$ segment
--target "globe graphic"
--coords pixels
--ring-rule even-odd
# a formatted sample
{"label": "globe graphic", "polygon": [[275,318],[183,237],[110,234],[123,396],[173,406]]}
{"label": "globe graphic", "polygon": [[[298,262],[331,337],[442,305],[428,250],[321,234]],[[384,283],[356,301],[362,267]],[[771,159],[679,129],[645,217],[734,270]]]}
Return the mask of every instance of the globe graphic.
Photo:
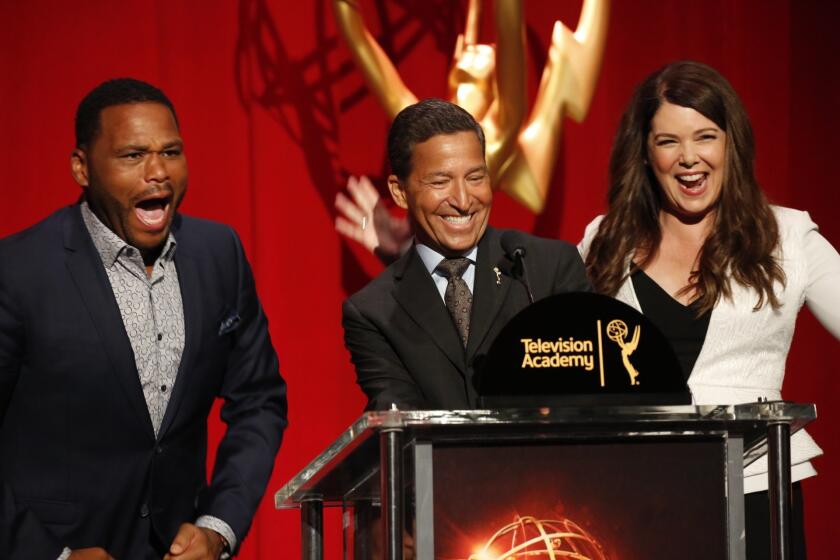
{"label": "globe graphic", "polygon": [[607,326],[606,331],[608,338],[615,342],[623,341],[626,336],[628,331],[627,325],[622,321],[617,319],[611,321]]}
{"label": "globe graphic", "polygon": [[467,560],[558,560],[562,559],[591,560],[607,560],[607,556],[599,543],[579,525],[566,518],[553,520],[539,519],[529,516],[517,516],[513,522],[498,530],[479,551],[469,556]]}

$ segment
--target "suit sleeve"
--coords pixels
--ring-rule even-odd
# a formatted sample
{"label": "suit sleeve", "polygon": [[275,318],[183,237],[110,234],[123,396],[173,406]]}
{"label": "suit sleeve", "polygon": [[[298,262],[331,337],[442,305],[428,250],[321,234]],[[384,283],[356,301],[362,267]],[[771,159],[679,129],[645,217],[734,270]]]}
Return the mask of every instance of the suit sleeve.
{"label": "suit sleeve", "polygon": [[345,344],[351,355],[351,360],[356,370],[357,382],[368,399],[367,410],[388,410],[394,403],[400,410],[422,409],[427,408],[424,395],[381,331],[359,311],[356,305],[348,299],[343,304],[343,321]]}
{"label": "suit sleeve", "polygon": [[572,292],[592,292],[592,287],[587,275],[582,258],[576,248],[566,243],[562,243],[560,246],[561,253],[558,262],[554,278],[553,294]]}
{"label": "suit sleeve", "polygon": [[[58,558],[64,548],[32,512],[19,506],[12,489],[7,483],[0,465],[0,555],[4,558]],[[4,277],[0,272],[0,429],[1,429],[20,373],[24,350],[24,329],[19,314],[13,310],[13,298],[9,291]]]}
{"label": "suit sleeve", "polygon": [[229,354],[220,394],[224,401],[220,416],[228,428],[218,447],[210,486],[199,506],[199,515],[209,515],[222,520],[230,526],[240,543],[250,527],[251,521],[268,483],[287,422],[286,385],[279,373],[278,360],[269,336],[267,320],[257,297],[253,276],[238,238],[231,230],[235,248],[237,279],[237,313],[239,322],[233,335],[233,345]]}

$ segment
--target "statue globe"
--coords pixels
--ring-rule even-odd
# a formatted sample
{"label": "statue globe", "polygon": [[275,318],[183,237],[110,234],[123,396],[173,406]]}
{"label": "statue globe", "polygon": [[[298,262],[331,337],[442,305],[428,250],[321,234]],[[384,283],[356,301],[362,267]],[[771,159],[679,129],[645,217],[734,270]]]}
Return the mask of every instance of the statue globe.
{"label": "statue globe", "polygon": [[513,522],[499,529],[480,550],[469,556],[466,560],[558,560],[564,558],[573,558],[577,560],[608,560],[603,548],[585,529],[569,519],[540,519],[530,516],[516,516]]}
{"label": "statue globe", "polygon": [[624,340],[628,332],[628,327],[623,321],[616,319],[609,322],[606,331],[609,339],[617,343]]}

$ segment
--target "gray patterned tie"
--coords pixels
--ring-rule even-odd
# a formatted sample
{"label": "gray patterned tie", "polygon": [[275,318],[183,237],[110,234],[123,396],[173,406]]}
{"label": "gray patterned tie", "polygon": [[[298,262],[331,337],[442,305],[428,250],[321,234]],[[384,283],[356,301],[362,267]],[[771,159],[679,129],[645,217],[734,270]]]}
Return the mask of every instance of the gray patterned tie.
{"label": "gray patterned tie", "polygon": [[470,264],[469,259],[464,257],[446,259],[437,266],[437,270],[448,279],[444,297],[445,303],[465,348],[469,337],[469,326],[472,301],[472,295],[462,276]]}

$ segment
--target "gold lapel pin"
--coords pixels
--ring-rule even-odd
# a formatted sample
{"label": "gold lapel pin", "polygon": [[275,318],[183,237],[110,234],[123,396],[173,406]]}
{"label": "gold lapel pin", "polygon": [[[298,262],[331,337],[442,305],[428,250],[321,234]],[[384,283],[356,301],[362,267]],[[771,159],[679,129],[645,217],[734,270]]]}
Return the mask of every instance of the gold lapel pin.
{"label": "gold lapel pin", "polygon": [[497,285],[501,285],[501,272],[499,268],[494,266],[493,271],[495,272],[496,276],[496,283]]}

